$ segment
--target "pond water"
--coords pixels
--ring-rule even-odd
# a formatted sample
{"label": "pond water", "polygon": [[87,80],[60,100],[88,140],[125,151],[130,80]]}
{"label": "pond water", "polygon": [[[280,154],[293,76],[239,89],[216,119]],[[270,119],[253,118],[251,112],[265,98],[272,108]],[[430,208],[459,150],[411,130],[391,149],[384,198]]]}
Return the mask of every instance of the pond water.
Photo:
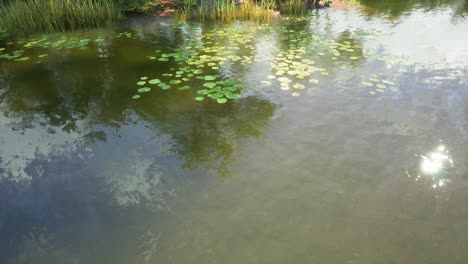
{"label": "pond water", "polygon": [[343,10],[334,8],[312,12],[310,17],[280,19],[267,24],[244,22],[223,25],[174,22],[170,19],[130,18],[114,28],[0,41],[0,263],[45,263],[49,264],[104,263],[234,263],[468,263],[468,163],[468,61],[468,3],[464,1],[366,1],[362,7]]}

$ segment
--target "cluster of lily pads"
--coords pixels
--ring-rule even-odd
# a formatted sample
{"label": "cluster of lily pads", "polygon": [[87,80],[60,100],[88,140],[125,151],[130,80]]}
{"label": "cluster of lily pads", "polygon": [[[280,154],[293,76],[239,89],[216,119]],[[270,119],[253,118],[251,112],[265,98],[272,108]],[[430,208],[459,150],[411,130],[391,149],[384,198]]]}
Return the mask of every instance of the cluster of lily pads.
{"label": "cluster of lily pads", "polygon": [[[265,69],[269,69],[269,73],[259,80],[262,86],[274,86],[286,91],[291,91],[292,96],[299,96],[302,90],[313,87],[320,81],[318,75],[328,75],[327,62],[334,62],[344,71],[366,60],[373,59],[386,61],[392,59],[367,48],[365,55],[361,45],[355,44],[348,40],[341,41],[308,31],[310,17],[284,17],[283,23],[254,25],[219,26],[203,33],[198,31],[198,27],[187,24],[172,25],[183,28],[182,32],[191,32],[184,39],[184,44],[175,48],[166,47],[146,56],[147,59],[156,63],[168,63],[168,71],[152,78],[145,76],[136,81],[137,87],[132,99],[139,99],[144,94],[156,88],[166,90],[173,88],[179,90],[195,90],[195,100],[201,101],[209,97],[220,104],[239,98],[247,89],[246,78],[235,74],[235,72],[246,72],[253,62],[264,63]],[[90,44],[106,41],[104,37],[91,37],[83,33],[75,34],[53,34],[6,43],[8,45],[21,46],[18,50],[10,51],[0,48],[0,58],[18,61],[32,60],[39,64],[48,54],[28,54],[25,50],[32,48],[54,48],[58,49],[69,48],[87,49]],[[362,85],[376,88],[369,93],[383,92],[387,89],[397,91],[392,81],[379,80],[377,75],[368,80],[363,80]],[[378,36],[373,32],[357,29],[350,33],[349,39],[358,39],[365,36]],[[112,36],[106,36],[106,39],[118,38],[135,39],[139,35],[124,30]],[[332,20],[322,19],[325,26],[333,24]],[[259,37],[266,39],[265,45],[261,47]],[[268,50],[266,56],[262,49]]]}
{"label": "cluster of lily pads", "polygon": [[66,35],[62,33],[58,33],[50,35],[44,35],[27,39],[21,39],[17,41],[6,43],[7,47],[11,46],[20,47],[22,48],[7,52],[6,47],[0,47],[0,59],[4,59],[16,61],[27,61],[32,60],[36,63],[41,63],[44,58],[49,55],[46,53],[25,55],[25,50],[35,48],[42,48],[69,49],[76,48],[83,49],[88,49],[89,44],[93,42],[98,43],[106,40],[102,37],[98,37],[92,38],[87,35],[82,35],[78,34],[72,35]]}
{"label": "cluster of lily pads", "polygon": [[[156,50],[154,55],[147,56],[148,59],[160,62],[165,62],[172,61],[182,66],[178,68],[171,68],[169,72],[161,74],[159,78],[166,77],[174,78],[168,81],[163,81],[157,78],[157,83],[151,83],[166,91],[172,87],[177,87],[178,90],[190,90],[193,86],[197,88],[195,100],[202,101],[207,97],[212,99],[219,103],[225,103],[229,100],[233,100],[241,97],[241,93],[245,93],[247,85],[243,83],[246,79],[245,77],[236,77],[217,74],[225,65],[239,64],[242,65],[253,62],[253,56],[242,55],[238,55],[239,50],[246,49],[254,49],[252,42],[254,34],[244,35],[245,31],[233,28],[229,28],[221,30],[213,30],[197,38],[187,39],[184,46],[175,49],[170,53],[162,53],[161,50]],[[150,91],[151,87],[137,88],[137,93],[131,98],[136,99],[141,98],[141,94]],[[137,85],[143,86],[147,84],[145,78],[137,82]]]}
{"label": "cluster of lily pads", "polygon": [[[242,83],[245,79],[232,76],[232,67],[246,67],[254,62],[265,63],[271,73],[259,82],[262,86],[270,86],[275,84],[282,90],[291,90],[292,96],[299,96],[302,89],[312,88],[318,83],[320,78],[313,75],[329,75],[325,67],[320,67],[320,62],[328,59],[338,64],[341,69],[345,70],[352,66],[353,62],[362,59],[388,59],[378,54],[372,54],[362,55],[362,46],[355,44],[348,40],[340,41],[312,34],[307,30],[293,28],[297,22],[303,22],[308,18],[293,18],[285,17],[286,24],[266,25],[260,25],[248,27],[229,27],[213,29],[205,33],[187,38],[184,45],[165,53],[160,50],[156,50],[154,55],[148,55],[147,59],[159,62],[177,63],[181,66],[159,76],[174,78],[168,81],[161,81],[156,84],[160,89],[165,90],[175,87],[180,90],[197,89],[195,99],[200,101],[208,97],[220,103],[225,103],[229,100],[239,98],[241,93],[246,91],[246,85]],[[282,49],[275,46],[262,47],[274,51],[271,55],[262,57],[255,54],[260,52],[255,45],[260,45],[253,41],[261,33],[268,33],[264,35],[270,44],[279,41],[278,45],[285,45]],[[377,93],[393,83],[389,81],[384,81],[375,84]],[[134,100],[140,98],[142,93],[150,91],[152,87],[143,87],[137,89],[138,94],[133,95]],[[362,36],[372,34],[361,30],[356,30],[355,34]],[[145,80],[139,80],[138,85],[146,85]],[[269,33],[276,34],[276,38],[272,39]],[[331,20],[325,24],[334,24]],[[206,82],[198,82],[197,78]]]}
{"label": "cluster of lily pads", "polygon": [[132,34],[131,32],[123,31],[125,32],[121,32],[115,35],[117,36],[114,37],[119,38],[130,38],[137,39],[138,37],[138,35],[136,34]]}
{"label": "cluster of lily pads", "polygon": [[[370,87],[374,89],[369,91],[370,94],[383,93],[386,91],[390,90],[396,92],[400,91],[398,89],[394,87],[395,83],[392,81],[387,80],[383,79],[379,79],[385,74],[381,73],[377,73],[379,74],[373,74],[369,76],[371,77],[366,80],[361,82],[364,86]],[[364,75],[360,75],[361,78],[364,78]]]}

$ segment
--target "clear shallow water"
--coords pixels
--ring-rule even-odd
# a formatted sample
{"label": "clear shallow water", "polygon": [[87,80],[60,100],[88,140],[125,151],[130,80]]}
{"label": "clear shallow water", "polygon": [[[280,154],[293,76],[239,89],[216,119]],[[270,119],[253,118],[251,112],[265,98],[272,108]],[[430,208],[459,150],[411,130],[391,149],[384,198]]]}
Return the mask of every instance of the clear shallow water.
{"label": "clear shallow water", "polygon": [[[424,1],[383,5],[373,1],[364,9],[322,10],[308,20],[282,20],[269,25],[242,23],[230,26],[189,24],[175,25],[168,20],[130,19],[117,28],[78,34],[77,41],[65,41],[72,46],[86,38],[93,39],[85,47],[23,47],[25,43],[1,44],[7,53],[23,48],[27,61],[0,60],[0,263],[466,263],[468,259],[468,169],[466,165],[468,135],[467,102],[468,68],[468,23],[463,2],[448,2],[437,5]],[[164,91],[154,86],[138,100],[132,100],[142,76],[170,81],[161,74],[175,72],[180,65],[175,62],[146,58],[170,53],[193,42],[203,46],[194,57],[207,53],[205,48],[230,47],[242,58],[214,69],[203,68],[203,75],[221,75],[225,80],[245,77],[247,91],[238,99],[220,105],[207,97],[201,102],[194,100],[204,81],[193,78],[188,81],[192,89],[180,91],[181,84]],[[284,68],[309,74],[302,80],[295,74],[275,74]],[[291,79],[288,89],[277,80],[281,76]],[[122,32],[131,32],[131,37],[117,37]]]}

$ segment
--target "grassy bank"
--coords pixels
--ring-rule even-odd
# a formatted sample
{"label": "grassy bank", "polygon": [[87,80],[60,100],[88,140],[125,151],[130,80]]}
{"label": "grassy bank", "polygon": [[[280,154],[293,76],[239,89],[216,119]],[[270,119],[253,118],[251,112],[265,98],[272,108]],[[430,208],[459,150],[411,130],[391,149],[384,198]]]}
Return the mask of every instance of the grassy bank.
{"label": "grassy bank", "polygon": [[228,22],[240,19],[267,22],[280,14],[303,15],[307,13],[307,0],[243,0],[242,4],[236,3],[237,0],[121,0],[0,0],[0,33],[12,35],[21,35],[44,32],[58,32],[78,30],[95,27],[100,27],[110,25],[123,17],[123,13],[128,12],[150,15],[163,12],[169,9],[176,10],[177,17],[181,20],[194,19],[200,21],[209,21]]}
{"label": "grassy bank", "polygon": [[301,0],[287,0],[282,3],[279,7],[280,12],[286,14],[299,15],[303,15],[307,13],[307,1]]}
{"label": "grassy bank", "polygon": [[244,0],[243,5],[237,5],[233,0],[221,0],[215,2],[214,5],[202,4],[194,8],[190,5],[186,5],[179,13],[179,19],[186,20],[193,18],[203,21],[214,20],[222,22],[228,22],[240,19],[259,21],[266,22],[276,15],[274,9],[276,3],[272,0],[262,0],[258,2],[254,2],[253,0]]}
{"label": "grassy bank", "polygon": [[0,30],[7,30],[14,34],[27,34],[39,32],[56,32],[80,29],[110,25],[121,17],[121,13],[118,8],[112,1],[100,0],[30,0],[26,1],[18,0],[14,0],[6,3],[0,1]]}

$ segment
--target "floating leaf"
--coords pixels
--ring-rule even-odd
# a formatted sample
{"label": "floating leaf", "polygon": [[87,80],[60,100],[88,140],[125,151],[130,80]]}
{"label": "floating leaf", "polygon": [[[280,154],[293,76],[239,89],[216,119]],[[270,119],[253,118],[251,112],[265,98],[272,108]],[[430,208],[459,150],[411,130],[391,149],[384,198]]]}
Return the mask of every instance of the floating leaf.
{"label": "floating leaf", "polygon": [[376,91],[383,93],[385,91],[382,89],[376,89]]}
{"label": "floating leaf", "polygon": [[297,83],[296,82],[293,86],[293,88],[298,89],[303,89],[306,87],[304,85]]}
{"label": "floating leaf", "polygon": [[265,86],[269,86],[272,85],[272,82],[266,81],[261,81],[261,84]]}
{"label": "floating leaf", "polygon": [[239,94],[228,94],[225,96],[229,99],[237,99],[241,97],[241,95]]}
{"label": "floating leaf", "polygon": [[204,97],[195,97],[195,100],[200,101],[204,100]]}
{"label": "floating leaf", "polygon": [[142,96],[138,95],[135,95],[131,98],[134,99],[138,99]]}
{"label": "floating leaf", "polygon": [[361,83],[367,86],[373,86],[374,84],[367,82],[363,82]]}
{"label": "floating leaf", "polygon": [[143,87],[145,88],[141,88],[137,90],[138,92],[143,93],[151,91],[151,88],[147,87]]}
{"label": "floating leaf", "polygon": [[200,89],[202,90],[198,90],[197,93],[197,94],[201,94],[206,95],[210,93],[212,91],[205,89]]}
{"label": "floating leaf", "polygon": [[225,98],[219,98],[221,99],[217,99],[217,102],[221,104],[223,104],[227,102],[227,99]]}
{"label": "floating leaf", "polygon": [[37,57],[41,58],[46,57],[49,55],[47,54],[42,54]]}
{"label": "floating leaf", "polygon": [[139,81],[138,80],[137,85],[141,86],[146,84],[146,81]]}
{"label": "floating leaf", "polygon": [[389,85],[394,85],[395,83],[391,81],[386,80],[382,80],[382,83],[391,84]]}
{"label": "floating leaf", "polygon": [[204,86],[211,89],[215,87],[216,85],[216,83],[212,82],[207,82],[209,83],[204,83],[203,86]]}
{"label": "floating leaf", "polygon": [[151,79],[153,80],[149,80],[148,83],[151,84],[158,84],[162,82],[158,79]]}
{"label": "floating leaf", "polygon": [[292,93],[292,96],[300,96],[300,94],[296,92]]}
{"label": "floating leaf", "polygon": [[386,85],[381,84],[377,84],[375,85],[379,88],[385,89],[386,87]]}
{"label": "floating leaf", "polygon": [[204,76],[204,80],[211,81],[216,79],[217,77],[216,76],[208,75],[206,76]]}
{"label": "floating leaf", "polygon": [[311,83],[315,83],[313,84],[319,83],[319,80],[314,79],[310,79],[309,82]]}
{"label": "floating leaf", "polygon": [[179,87],[178,90],[187,90],[191,88],[190,86],[181,86],[183,87]]}
{"label": "floating leaf", "polygon": [[149,78],[145,76],[144,76],[139,79],[143,80],[147,80]]}

